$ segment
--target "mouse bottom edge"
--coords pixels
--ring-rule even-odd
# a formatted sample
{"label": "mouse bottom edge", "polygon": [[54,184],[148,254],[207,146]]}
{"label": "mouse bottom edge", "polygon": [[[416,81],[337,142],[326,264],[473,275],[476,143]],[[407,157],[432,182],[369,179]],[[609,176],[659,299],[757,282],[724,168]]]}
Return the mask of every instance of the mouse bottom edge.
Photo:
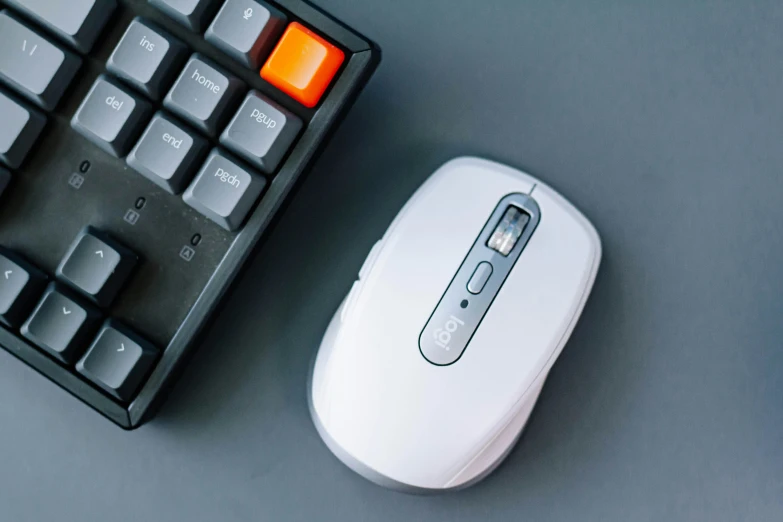
{"label": "mouse bottom edge", "polygon": [[[411,485],[398,481],[379,472],[363,463],[354,457],[335,440],[331,436],[321,422],[313,404],[311,390],[308,394],[308,408],[313,423],[323,442],[340,461],[357,474],[374,483],[385,488],[413,495],[434,495],[462,490],[475,485],[491,475],[505,460],[516,446],[524,432],[525,428],[538,399],[543,383],[541,382],[538,389],[519,413],[478,456],[453,478],[441,488],[431,488]],[[474,476],[453,486],[448,484],[456,482],[478,464],[480,455],[492,455],[491,447],[497,445],[503,447],[502,451],[496,456],[492,462]],[[513,441],[503,443],[504,435],[513,433]]]}

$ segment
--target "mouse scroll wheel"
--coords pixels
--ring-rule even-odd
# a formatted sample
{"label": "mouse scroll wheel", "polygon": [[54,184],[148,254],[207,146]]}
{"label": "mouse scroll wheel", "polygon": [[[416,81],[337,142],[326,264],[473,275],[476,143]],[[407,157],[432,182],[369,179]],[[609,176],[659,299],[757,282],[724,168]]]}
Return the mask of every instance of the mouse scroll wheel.
{"label": "mouse scroll wheel", "polygon": [[530,220],[530,215],[519,208],[512,205],[507,208],[488,241],[487,245],[489,248],[498,252],[504,256],[508,256],[516,245],[525,228]]}

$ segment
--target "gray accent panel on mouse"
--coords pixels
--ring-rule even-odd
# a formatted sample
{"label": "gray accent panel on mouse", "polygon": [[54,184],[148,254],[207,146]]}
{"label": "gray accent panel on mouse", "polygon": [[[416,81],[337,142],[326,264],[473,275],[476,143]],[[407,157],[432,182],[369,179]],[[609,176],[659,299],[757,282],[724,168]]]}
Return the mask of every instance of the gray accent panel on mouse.
{"label": "gray accent panel on mouse", "polygon": [[490,216],[423,329],[419,339],[420,352],[427,361],[439,367],[453,364],[461,357],[502,286],[535,230],[541,218],[540,207],[530,195],[515,193],[502,198]]}

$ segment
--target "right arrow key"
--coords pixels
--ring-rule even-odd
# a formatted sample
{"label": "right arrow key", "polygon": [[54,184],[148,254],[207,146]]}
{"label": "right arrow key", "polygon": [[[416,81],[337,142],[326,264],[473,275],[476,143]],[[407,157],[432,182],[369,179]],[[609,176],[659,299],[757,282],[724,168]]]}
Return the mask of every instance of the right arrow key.
{"label": "right arrow key", "polygon": [[76,365],[76,371],[120,402],[129,402],[135,395],[141,384],[149,373],[158,355],[158,350],[150,343],[114,321],[109,320],[104,325],[89,349]]}
{"label": "right arrow key", "polygon": [[101,307],[106,308],[113,302],[119,291],[126,282],[138,261],[138,256],[129,249],[105,234],[88,227],[79,234],[56,271],[57,278],[80,292]]}

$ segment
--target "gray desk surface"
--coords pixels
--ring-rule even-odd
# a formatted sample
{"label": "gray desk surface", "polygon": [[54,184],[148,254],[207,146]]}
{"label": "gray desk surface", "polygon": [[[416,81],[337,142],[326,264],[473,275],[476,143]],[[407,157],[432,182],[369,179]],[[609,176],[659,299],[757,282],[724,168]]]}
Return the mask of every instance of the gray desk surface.
{"label": "gray desk surface", "polygon": [[[159,416],[137,432],[124,433],[9,356],[0,352],[0,519],[4,521],[284,521],[515,520],[550,521],[783,521],[783,133],[783,5],[779,0],[627,1],[320,0],[324,7],[377,40],[385,50],[384,63],[237,290]],[[567,195],[592,220],[603,237],[605,258],[595,288],[578,328],[553,371],[522,442],[496,474],[470,491],[439,497],[411,497],[380,489],[346,470],[322,445],[308,417],[305,395],[307,366],[327,321],[349,287],[368,250],[412,192],[441,162],[468,152],[526,168]]]}

